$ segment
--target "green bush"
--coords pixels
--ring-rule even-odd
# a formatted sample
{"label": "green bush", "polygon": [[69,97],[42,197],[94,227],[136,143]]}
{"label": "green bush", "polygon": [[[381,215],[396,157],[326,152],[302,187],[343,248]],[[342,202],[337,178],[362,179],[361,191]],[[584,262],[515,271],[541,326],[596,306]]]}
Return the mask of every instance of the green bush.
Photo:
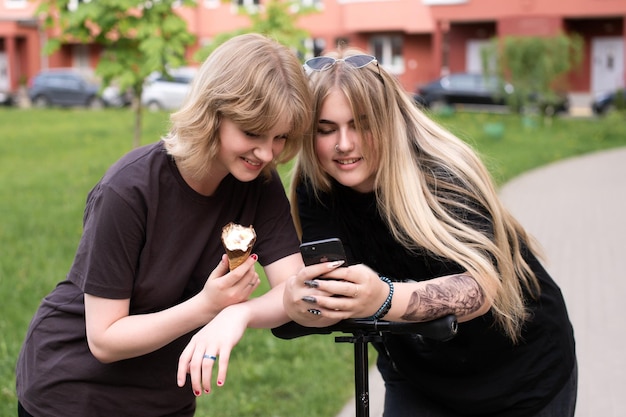
{"label": "green bush", "polygon": [[614,105],[615,109],[623,116],[626,117],[626,93],[625,89],[618,89],[615,94]]}
{"label": "green bush", "polygon": [[534,36],[506,36],[502,38],[492,38],[490,44],[481,51],[482,65],[485,74],[497,74],[501,79],[510,81],[515,90],[510,94],[505,94],[506,100],[509,107],[513,112],[527,111],[530,107],[535,107],[539,114],[551,117],[555,115],[555,109],[561,100],[562,90],[566,90],[566,86],[562,85],[566,74],[580,65],[582,58],[583,41],[579,34],[559,34],[550,37]]}

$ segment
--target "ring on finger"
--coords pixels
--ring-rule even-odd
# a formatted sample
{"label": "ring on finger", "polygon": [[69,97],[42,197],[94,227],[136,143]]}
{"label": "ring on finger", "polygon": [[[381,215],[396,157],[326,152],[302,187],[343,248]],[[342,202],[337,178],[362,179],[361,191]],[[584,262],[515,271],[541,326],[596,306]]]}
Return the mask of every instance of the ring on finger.
{"label": "ring on finger", "polygon": [[217,358],[216,356],[207,354],[204,354],[203,357],[203,359],[207,359],[215,361]]}

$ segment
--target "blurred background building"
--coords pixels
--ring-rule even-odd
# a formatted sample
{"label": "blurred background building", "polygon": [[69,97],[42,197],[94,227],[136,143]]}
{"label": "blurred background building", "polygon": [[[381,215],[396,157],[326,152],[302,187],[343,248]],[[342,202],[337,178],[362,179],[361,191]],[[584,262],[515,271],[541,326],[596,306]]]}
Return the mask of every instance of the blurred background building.
{"label": "blurred background building", "polygon": [[[626,45],[626,0],[579,0],[557,1],[520,0],[301,0],[304,5],[315,7],[318,12],[299,18],[298,25],[311,33],[306,45],[312,57],[343,42],[362,48],[374,55],[385,68],[396,75],[407,90],[412,91],[419,85],[449,72],[481,72],[480,48],[492,38],[513,35],[549,36],[559,33],[578,33],[584,41],[583,59],[580,67],[568,75],[568,88],[571,93],[595,94],[625,86],[624,58]],[[60,67],[95,68],[101,53],[97,45],[79,44],[66,44],[57,52],[49,56],[41,52],[48,36],[36,14],[38,0],[0,0],[0,92],[14,92],[42,69]],[[237,14],[237,6],[262,7],[263,0],[234,0],[230,3],[218,0],[198,0],[196,7],[175,9],[188,23],[188,30],[198,37],[196,49],[220,33],[248,25],[248,18]],[[72,0],[77,3],[89,0]]]}

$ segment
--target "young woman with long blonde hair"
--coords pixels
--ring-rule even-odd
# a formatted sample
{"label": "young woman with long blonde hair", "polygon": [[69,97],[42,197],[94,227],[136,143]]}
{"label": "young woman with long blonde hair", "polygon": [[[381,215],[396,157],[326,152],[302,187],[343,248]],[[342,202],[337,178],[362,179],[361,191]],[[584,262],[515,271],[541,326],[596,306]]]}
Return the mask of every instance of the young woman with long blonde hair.
{"label": "young woman with long blonde hair", "polygon": [[[291,318],[305,326],[327,326],[342,319],[370,317],[392,321],[428,321],[453,313],[460,321],[458,335],[449,342],[434,342],[412,335],[385,335],[382,343],[374,343],[379,353],[378,365],[386,384],[385,417],[414,416],[572,416],[575,408],[577,376],[573,332],[559,288],[538,261],[538,251],[531,238],[501,203],[489,174],[472,148],[429,118],[415,104],[393,76],[380,67],[374,57],[350,49],[311,59],[306,64],[314,96],[314,119],[295,168],[291,195],[293,216],[304,242],[334,237],[342,239],[348,258],[348,268],[336,268],[336,264],[309,266],[288,281],[284,301]],[[327,280],[314,279],[322,273]]]}

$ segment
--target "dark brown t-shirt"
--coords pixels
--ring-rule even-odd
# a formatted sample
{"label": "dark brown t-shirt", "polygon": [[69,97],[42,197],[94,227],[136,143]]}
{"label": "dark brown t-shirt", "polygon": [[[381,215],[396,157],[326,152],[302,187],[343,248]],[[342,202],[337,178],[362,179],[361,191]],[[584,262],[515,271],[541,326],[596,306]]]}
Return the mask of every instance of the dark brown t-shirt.
{"label": "dark brown t-shirt", "polygon": [[86,343],[83,293],[113,299],[131,298],[130,315],[159,311],[177,304],[199,292],[224,252],[220,240],[221,228],[230,221],[255,227],[257,238],[254,250],[263,266],[297,252],[299,244],[289,211],[289,205],[280,179],[275,172],[271,179],[259,178],[245,184],[228,175],[212,197],[198,195],[184,181],[160,142],[132,151],[114,164],[88,195],[84,218],[84,231],[67,280],[62,282],[44,299],[31,324],[17,364],[17,396],[28,412],[37,416],[134,416],[192,416],[196,401],[189,385],[179,389],[175,383],[178,357],[191,336],[187,335],[150,354],[109,364],[102,364],[93,357]]}

